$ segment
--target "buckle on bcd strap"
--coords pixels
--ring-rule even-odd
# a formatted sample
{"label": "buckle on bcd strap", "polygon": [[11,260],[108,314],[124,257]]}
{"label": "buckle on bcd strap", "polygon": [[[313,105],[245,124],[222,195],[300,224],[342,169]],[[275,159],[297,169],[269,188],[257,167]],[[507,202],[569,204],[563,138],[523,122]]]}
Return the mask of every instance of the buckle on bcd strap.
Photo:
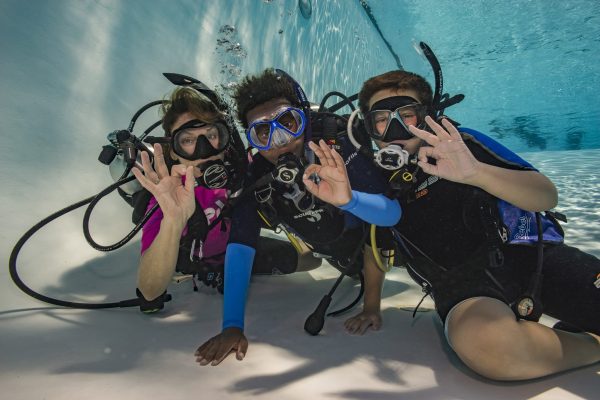
{"label": "buckle on bcd strap", "polygon": [[495,268],[500,267],[504,265],[504,255],[502,251],[497,247],[495,247],[490,250],[488,254],[489,258],[489,263],[490,267]]}
{"label": "buckle on bcd strap", "polygon": [[272,191],[273,193],[273,188],[270,183],[268,185],[262,188],[258,189],[255,190],[255,197],[257,201],[258,202],[262,204],[267,202],[271,199]]}

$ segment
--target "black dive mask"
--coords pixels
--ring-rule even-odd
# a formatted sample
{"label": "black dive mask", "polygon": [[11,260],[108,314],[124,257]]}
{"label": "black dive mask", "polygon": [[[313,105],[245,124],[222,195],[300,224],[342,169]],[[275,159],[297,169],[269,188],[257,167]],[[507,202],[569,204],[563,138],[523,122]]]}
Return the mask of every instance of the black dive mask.
{"label": "black dive mask", "polygon": [[171,133],[171,147],[175,154],[185,159],[193,161],[201,159],[205,159],[216,155],[222,152],[226,148],[229,143],[230,135],[227,127],[223,122],[207,123],[196,119],[187,122]]}
{"label": "black dive mask", "polygon": [[377,140],[388,142],[396,140],[406,140],[415,136],[408,129],[408,125],[421,126],[426,115],[426,107],[422,105],[414,98],[407,96],[394,96],[376,102],[365,116],[365,127],[369,136]]}
{"label": "black dive mask", "polygon": [[218,189],[226,187],[232,175],[233,175],[232,166],[220,160],[211,160],[200,165],[199,168],[203,175],[195,180],[200,185],[212,189]]}

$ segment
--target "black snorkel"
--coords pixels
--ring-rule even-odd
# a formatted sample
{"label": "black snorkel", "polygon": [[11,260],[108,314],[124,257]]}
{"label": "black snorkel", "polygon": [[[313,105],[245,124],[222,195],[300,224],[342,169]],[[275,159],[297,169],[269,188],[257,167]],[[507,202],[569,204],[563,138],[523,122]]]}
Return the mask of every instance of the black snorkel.
{"label": "black snorkel", "polygon": [[462,94],[455,95],[451,97],[447,93],[443,93],[443,73],[439,61],[430,47],[424,42],[420,42],[419,45],[420,50],[429,63],[434,74],[435,82],[435,87],[434,96],[432,102],[432,116],[436,121],[443,115],[445,108],[452,106],[462,101],[466,97]]}

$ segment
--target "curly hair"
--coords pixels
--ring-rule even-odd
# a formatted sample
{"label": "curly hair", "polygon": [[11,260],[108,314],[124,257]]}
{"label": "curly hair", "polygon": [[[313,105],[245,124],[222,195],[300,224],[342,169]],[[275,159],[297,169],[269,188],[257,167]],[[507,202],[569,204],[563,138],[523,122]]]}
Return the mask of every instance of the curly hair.
{"label": "curly hair", "polygon": [[195,89],[188,87],[178,87],[171,93],[170,98],[163,103],[161,110],[163,117],[162,126],[165,132],[165,136],[171,136],[173,126],[177,118],[182,114],[189,112],[197,118],[207,123],[213,123],[217,121],[224,120],[224,114],[207,98]]}
{"label": "curly hair", "polygon": [[270,68],[265,70],[258,75],[251,76],[247,76],[238,84],[232,97],[236,104],[238,119],[244,128],[248,128],[248,123],[246,115],[249,111],[257,106],[274,99],[284,98],[290,102],[293,106],[299,107],[301,104],[295,92],[291,82],[283,76],[277,74],[275,70]]}
{"label": "curly hair", "polygon": [[394,70],[368,79],[363,85],[359,93],[359,106],[362,113],[368,112],[369,108],[369,101],[376,92],[386,89],[411,90],[415,92],[418,96],[420,101],[430,110],[432,106],[433,96],[432,88],[426,80],[421,76],[411,72],[400,70]]}

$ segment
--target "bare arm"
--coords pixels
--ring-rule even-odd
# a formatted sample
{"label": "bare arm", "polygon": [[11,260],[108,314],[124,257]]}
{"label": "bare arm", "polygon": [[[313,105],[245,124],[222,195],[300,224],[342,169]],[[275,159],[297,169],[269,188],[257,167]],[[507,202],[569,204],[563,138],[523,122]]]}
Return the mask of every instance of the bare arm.
{"label": "bare arm", "polygon": [[161,222],[160,230],[152,244],[142,255],[138,269],[137,287],[147,300],[152,300],[158,297],[166,290],[175,271],[178,255],[180,237],[185,225],[164,218]]}
{"label": "bare arm", "polygon": [[364,267],[365,291],[364,296],[363,311],[345,321],[345,327],[348,332],[352,334],[364,334],[369,327],[374,330],[380,330],[382,323],[380,308],[381,302],[381,295],[385,273],[377,267],[372,251],[371,246],[365,245],[364,254]]}
{"label": "bare arm", "polygon": [[371,246],[365,245],[364,256],[364,276],[365,282],[364,305],[365,310],[376,312],[380,312],[381,296],[385,274],[381,269],[377,267],[373,254],[373,250]]}
{"label": "bare arm", "polygon": [[544,175],[536,171],[527,171],[511,170],[490,165],[488,164],[480,163],[477,175],[473,177],[470,184],[474,185],[499,198],[527,211],[542,211],[551,209],[555,207],[558,201],[558,193],[554,184]]}
{"label": "bare arm", "polygon": [[[153,300],[162,294],[167,287],[175,269],[178,255],[180,238],[185,225],[195,210],[194,179],[192,167],[186,167],[182,165],[174,165],[170,174],[165,163],[160,145],[154,144],[155,166],[151,165],[148,155],[143,151],[142,156],[143,173],[136,168],[132,169],[134,174],[142,186],[151,192],[157,200],[164,216],[161,222],[160,229],[152,244],[143,254],[140,261],[138,272],[138,288],[147,300]],[[181,181],[185,175],[185,186]]]}

